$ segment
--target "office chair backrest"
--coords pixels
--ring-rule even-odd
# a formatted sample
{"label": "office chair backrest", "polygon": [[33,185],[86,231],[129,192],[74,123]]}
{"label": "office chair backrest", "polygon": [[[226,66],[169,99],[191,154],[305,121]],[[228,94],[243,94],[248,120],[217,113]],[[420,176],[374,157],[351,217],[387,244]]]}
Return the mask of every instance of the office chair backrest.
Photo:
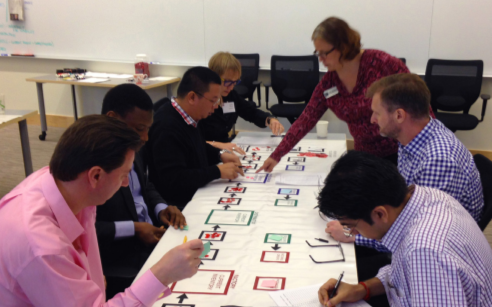
{"label": "office chair backrest", "polygon": [[486,228],[492,218],[492,161],[480,154],[474,155],[474,160],[477,168],[480,174],[483,192],[484,194],[484,207],[481,219],[479,223],[479,226],[482,231]]}
{"label": "office chair backrest", "polygon": [[399,58],[402,62],[406,65],[406,58]]}
{"label": "office chair backrest", "polygon": [[316,86],[319,82],[319,62],[317,57],[313,55],[303,56],[283,56],[273,55],[271,59],[271,82],[272,88],[276,95],[280,104],[284,102],[300,102],[304,101],[307,103],[310,99],[313,92]]}
{"label": "office chair backrest", "polygon": [[483,70],[483,60],[473,60],[467,61],[463,60],[447,60],[429,59],[426,69],[425,77],[425,81],[431,92],[431,105],[434,111],[440,110],[447,111],[463,111],[463,113],[468,114],[469,110],[473,103],[478,99],[481,90]]}
{"label": "office chair backrest", "polygon": [[241,83],[235,86],[234,89],[241,97],[251,100],[256,87],[253,83],[258,80],[259,68],[259,54],[232,54],[240,61],[241,65],[242,74],[241,75]]}

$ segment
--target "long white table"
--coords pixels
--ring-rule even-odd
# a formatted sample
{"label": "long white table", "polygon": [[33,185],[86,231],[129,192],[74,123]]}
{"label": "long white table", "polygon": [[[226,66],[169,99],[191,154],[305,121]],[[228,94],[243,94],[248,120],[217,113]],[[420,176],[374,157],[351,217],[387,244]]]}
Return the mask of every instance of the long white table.
{"label": "long white table", "polygon": [[[306,240],[312,245],[326,245],[314,238],[328,239],[332,245],[338,244],[324,232],[326,221],[321,218],[318,212],[316,198],[320,186],[277,185],[274,177],[286,173],[293,174],[328,173],[331,166],[346,150],[345,134],[330,134],[327,140],[318,140],[315,135],[309,135],[295,147],[301,150],[286,155],[263,183],[253,183],[244,178],[230,182],[226,180],[217,180],[198,190],[194,197],[183,211],[189,226],[189,231],[168,229],[137,277],[137,279],[169,250],[182,243],[185,235],[190,239],[200,238],[213,244],[211,252],[203,259],[196,276],[170,285],[173,294],[156,302],[154,307],[189,306],[203,307],[232,306],[276,306],[267,293],[276,290],[297,288],[326,282],[330,278],[337,278],[344,271],[344,282],[357,283],[357,276],[354,245],[342,243],[340,247],[333,246],[309,247]],[[255,162],[249,159],[243,161],[244,165],[256,164],[258,169],[270,154],[274,146],[251,146],[242,145],[250,159],[254,151]],[[254,137],[270,137],[270,133],[240,133],[235,142],[239,144]],[[326,263],[315,263],[310,256],[319,262],[345,259],[345,261]],[[246,177],[255,177],[254,170],[247,170]],[[302,165],[303,170],[286,170],[290,164],[295,169]],[[302,161],[294,164],[293,160]]]}

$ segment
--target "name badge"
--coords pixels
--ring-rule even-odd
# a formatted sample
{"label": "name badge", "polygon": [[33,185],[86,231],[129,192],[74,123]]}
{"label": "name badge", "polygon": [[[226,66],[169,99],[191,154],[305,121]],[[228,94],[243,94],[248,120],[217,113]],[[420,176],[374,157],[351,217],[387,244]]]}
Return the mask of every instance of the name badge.
{"label": "name badge", "polygon": [[324,91],[324,95],[326,99],[327,99],[336,95],[339,93],[337,87],[335,86],[331,88]]}
{"label": "name badge", "polygon": [[234,113],[235,111],[235,107],[234,102],[224,102],[222,107],[224,115],[225,114],[230,113]]}

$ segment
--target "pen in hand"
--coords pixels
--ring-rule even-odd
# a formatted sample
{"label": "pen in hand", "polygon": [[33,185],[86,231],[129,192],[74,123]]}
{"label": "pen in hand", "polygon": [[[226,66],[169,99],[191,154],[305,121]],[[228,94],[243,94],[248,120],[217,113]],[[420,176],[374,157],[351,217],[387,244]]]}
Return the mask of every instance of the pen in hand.
{"label": "pen in hand", "polygon": [[333,290],[329,296],[329,299],[333,298],[335,295],[338,289],[342,279],[344,275],[344,272],[342,272],[337,281]]}

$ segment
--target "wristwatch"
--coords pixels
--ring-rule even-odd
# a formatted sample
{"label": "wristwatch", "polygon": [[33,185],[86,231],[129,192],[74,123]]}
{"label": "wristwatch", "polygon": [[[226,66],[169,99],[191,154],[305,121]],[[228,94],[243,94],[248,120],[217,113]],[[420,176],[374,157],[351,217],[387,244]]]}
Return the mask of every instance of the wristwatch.
{"label": "wristwatch", "polygon": [[277,117],[273,116],[268,116],[266,121],[268,126],[269,124],[270,126],[271,119],[277,119]]}

